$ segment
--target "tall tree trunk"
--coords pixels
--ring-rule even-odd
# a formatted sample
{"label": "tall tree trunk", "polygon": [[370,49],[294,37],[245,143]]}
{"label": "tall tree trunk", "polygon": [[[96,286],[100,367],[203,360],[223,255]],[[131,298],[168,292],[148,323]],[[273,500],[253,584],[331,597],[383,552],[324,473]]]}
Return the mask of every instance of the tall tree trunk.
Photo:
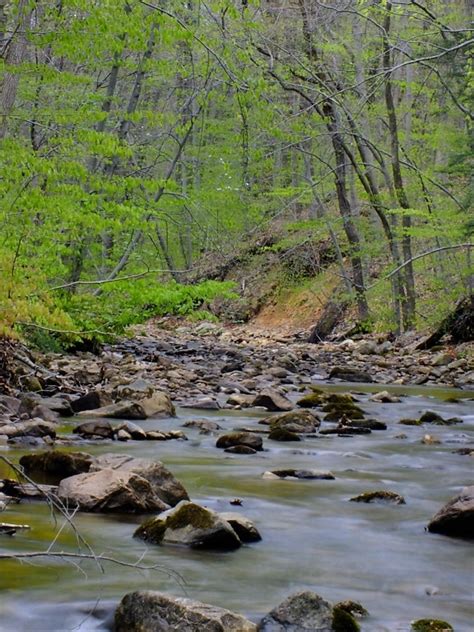
{"label": "tall tree trunk", "polygon": [[[26,53],[27,45],[26,33],[29,29],[29,24],[31,17],[31,12],[29,0],[19,0],[17,4],[16,17],[15,22],[12,26],[12,33],[11,38],[7,40],[3,48],[4,53],[3,56],[7,69],[3,76],[2,84],[0,90],[0,140],[4,139],[7,133],[8,125],[8,117],[13,109],[16,98],[19,79],[19,73],[15,72],[10,72],[7,68],[18,66],[24,61]],[[5,12],[6,3],[0,4],[0,18],[5,26],[6,21]]]}
{"label": "tall tree trunk", "polygon": [[[384,21],[383,40],[383,65],[385,73],[384,83],[385,87],[385,99],[391,144],[391,161],[395,191],[399,205],[404,211],[409,211],[410,206],[403,182],[400,161],[400,151],[397,119],[392,87],[391,48],[389,38],[391,23],[391,16],[392,2],[388,0],[386,4],[386,12]],[[410,213],[406,212],[402,216],[402,248],[404,261],[408,263],[405,267],[405,278],[406,296],[402,306],[404,324],[406,328],[411,328],[415,322],[416,297],[413,265],[411,261],[412,257],[411,237],[410,233],[412,225]]]}

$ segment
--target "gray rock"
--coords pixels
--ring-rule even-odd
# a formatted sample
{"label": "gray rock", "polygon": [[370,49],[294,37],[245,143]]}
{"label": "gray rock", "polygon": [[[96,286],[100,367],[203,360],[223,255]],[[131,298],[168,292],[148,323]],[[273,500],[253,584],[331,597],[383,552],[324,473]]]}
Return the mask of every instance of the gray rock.
{"label": "gray rock", "polygon": [[239,537],[242,542],[247,543],[260,541],[262,538],[258,530],[252,521],[236,512],[224,512],[219,514],[220,517],[230,524]]}
{"label": "gray rock", "polygon": [[349,499],[354,502],[365,503],[371,503],[394,504],[400,505],[401,504],[405,504],[405,499],[400,495],[394,492],[390,491],[382,490],[367,492],[363,493]]}
{"label": "gray rock", "polygon": [[125,421],[119,425],[114,428],[114,433],[118,434],[121,431],[125,431],[132,439],[137,440],[147,440],[147,433],[139,426],[130,421]]}
{"label": "gray rock", "polygon": [[308,480],[335,480],[334,475],[330,472],[325,472],[317,470],[308,470],[286,469],[281,470],[274,470],[270,472],[265,472],[263,475],[264,478],[278,478],[282,479],[287,478],[292,478]]}
{"label": "gray rock", "polygon": [[166,510],[168,506],[157,495],[152,486],[147,480],[131,471],[106,469],[77,475],[62,480],[58,489],[58,495],[61,500],[70,507],[78,507],[81,511],[108,513],[112,512],[123,513],[135,513],[158,512]]}
{"label": "gray rock", "polygon": [[255,434],[246,432],[233,432],[220,436],[217,440],[216,447],[221,448],[228,448],[234,446],[246,446],[258,451],[263,450],[263,441],[261,437]]}
{"label": "gray rock", "polygon": [[95,391],[90,391],[84,395],[76,399],[71,401],[71,406],[74,412],[77,413],[84,411],[97,409],[111,404],[112,400],[110,396],[100,391],[94,390]]}
{"label": "gray rock", "polygon": [[21,403],[19,399],[6,395],[0,395],[0,413],[8,415],[17,415],[19,412]]}
{"label": "gray rock", "polygon": [[223,519],[215,512],[192,502],[182,501],[174,508],[146,521],[135,531],[134,536],[155,544],[167,543],[185,545],[192,548],[222,550],[233,550],[241,547],[241,540],[228,522]]}
{"label": "gray rock", "polygon": [[474,539],[474,486],[470,486],[463,489],[461,493],[454,497],[436,513],[428,525],[428,530],[434,533],[438,533],[450,536]]}
{"label": "gray rock", "polygon": [[331,604],[315,593],[308,591],[293,594],[289,597],[262,619],[258,625],[258,632],[333,632],[333,609]]}
{"label": "gray rock", "polygon": [[252,405],[265,407],[268,411],[291,411],[294,407],[291,401],[279,392],[273,389],[263,389],[254,399]]}
{"label": "gray rock", "polygon": [[341,366],[337,366],[332,368],[329,374],[329,378],[335,378],[346,381],[351,382],[365,382],[369,383],[373,382],[372,376],[366,372],[348,367]]}
{"label": "gray rock", "polygon": [[105,469],[111,469],[115,471],[133,472],[148,481],[151,485],[155,494],[165,503],[170,506],[174,506],[182,500],[189,500],[189,497],[184,487],[164,465],[159,461],[153,461],[143,458],[135,458],[128,455],[116,454],[104,454],[94,459],[90,469],[91,473]]}
{"label": "gray rock", "polygon": [[111,439],[114,435],[114,430],[110,422],[106,420],[100,420],[96,421],[92,421],[83,423],[77,426],[73,429],[73,433],[81,436],[85,438],[96,438]]}
{"label": "gray rock", "polygon": [[147,591],[140,591],[125,595],[118,607],[115,616],[115,632],[256,632],[256,625],[241,616],[225,609],[184,598],[177,598],[157,592]]}
{"label": "gray rock", "polygon": [[1,427],[1,434],[6,436],[10,439],[21,437],[34,437],[38,438],[43,437],[47,437],[56,438],[56,426],[49,422],[39,419],[34,418],[34,419],[12,423]]}
{"label": "gray rock", "polygon": [[99,418],[138,419],[142,420],[147,418],[147,415],[141,403],[139,403],[127,400],[123,400],[94,410],[81,411],[78,415],[83,416]]}
{"label": "gray rock", "polygon": [[401,401],[399,397],[386,391],[381,391],[374,394],[369,397],[369,401],[375,402],[386,403],[398,403]]}

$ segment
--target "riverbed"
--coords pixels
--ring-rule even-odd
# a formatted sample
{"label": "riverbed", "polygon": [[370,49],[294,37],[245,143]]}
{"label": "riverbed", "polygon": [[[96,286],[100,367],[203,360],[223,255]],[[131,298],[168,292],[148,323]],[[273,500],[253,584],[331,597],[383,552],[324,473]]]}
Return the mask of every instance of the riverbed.
{"label": "riverbed", "polygon": [[[162,461],[185,486],[192,500],[218,511],[236,511],[255,521],[263,540],[230,553],[205,552],[170,546],[148,546],[131,536],[144,516],[76,514],[74,526],[95,552],[130,563],[159,564],[163,569],[143,571],[107,562],[102,571],[93,560],[74,565],[58,560],[39,558],[31,562],[2,561],[0,625],[1,632],[24,631],[108,630],[113,608],[124,594],[133,590],[160,590],[229,608],[256,621],[294,591],[311,590],[334,602],[346,599],[358,600],[371,614],[361,621],[362,631],[408,631],[413,619],[430,617],[448,620],[457,632],[472,631],[474,562],[471,542],[426,532],[427,523],[443,504],[473,480],[473,457],[455,451],[474,444],[474,408],[471,394],[457,390],[399,386],[391,390],[403,395],[401,403],[380,404],[368,401],[368,394],[378,388],[355,385],[323,387],[353,392],[367,415],[387,423],[387,430],[346,437],[323,435],[285,444],[264,438],[265,451],[252,455],[229,455],[215,447],[216,435],[202,435],[196,428],[180,428],[189,419],[208,419],[219,423],[225,431],[240,427],[260,428],[257,421],[268,414],[263,411],[207,411],[179,408],[177,418],[140,421],[143,429],[184,429],[189,441],[103,442],[72,447],[96,454],[113,451]],[[44,551],[50,546],[63,522],[41,501],[10,505],[1,520],[29,524],[31,529],[0,540],[2,551]],[[261,477],[265,471],[287,468],[332,471],[336,480],[269,480]],[[394,491],[405,497],[405,505],[379,505],[349,502],[358,493],[381,489]],[[428,409],[447,417],[461,417],[464,423],[451,426],[402,426],[397,422],[403,418],[417,418]],[[66,527],[51,547],[54,551],[78,551],[77,535]],[[24,451],[1,446],[2,454],[16,463]],[[436,437],[441,443],[425,445],[421,442],[426,433]],[[77,421],[71,418],[62,430],[69,433]],[[229,504],[235,497],[242,501],[241,507]],[[461,398],[456,402],[445,401],[454,396]]]}

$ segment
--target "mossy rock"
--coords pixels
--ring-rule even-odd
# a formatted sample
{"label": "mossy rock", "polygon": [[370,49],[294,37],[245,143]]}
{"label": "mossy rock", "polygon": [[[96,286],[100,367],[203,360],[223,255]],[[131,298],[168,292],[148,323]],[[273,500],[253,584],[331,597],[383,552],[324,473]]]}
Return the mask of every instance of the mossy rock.
{"label": "mossy rock", "polygon": [[411,624],[411,628],[412,632],[453,632],[453,627],[448,623],[442,620],[432,619],[421,619],[416,621]]}
{"label": "mossy rock", "polygon": [[346,600],[341,602],[336,603],[334,607],[344,611],[354,616],[363,617],[368,616],[368,611],[358,602],[350,600]]}
{"label": "mossy rock", "polygon": [[405,504],[405,499],[400,495],[394,492],[390,491],[382,490],[376,491],[363,493],[350,499],[350,501],[354,502],[369,503],[378,503]]}
{"label": "mossy rock", "polygon": [[421,420],[411,419],[407,418],[405,419],[401,419],[399,422],[399,424],[409,426],[421,426],[422,424]]}
{"label": "mossy rock", "polygon": [[154,517],[147,520],[138,527],[132,536],[142,539],[146,542],[150,542],[155,544],[159,544],[162,542],[166,529],[166,520]]}
{"label": "mossy rock", "polygon": [[351,614],[342,608],[337,606],[333,607],[333,613],[332,628],[333,632],[360,632],[360,626]]}
{"label": "mossy rock", "polygon": [[211,528],[214,523],[212,516],[208,510],[194,503],[184,503],[168,517],[166,523],[166,527],[176,530],[179,529],[184,528],[189,525],[197,529],[204,529]]}
{"label": "mossy rock", "polygon": [[373,419],[368,419],[356,420],[348,419],[344,421],[344,426],[352,428],[367,428],[371,430],[387,430],[387,425],[383,422]]}
{"label": "mossy rock", "polygon": [[348,404],[350,405],[354,403],[355,399],[354,396],[349,393],[333,393],[326,395],[326,403],[342,404],[340,405]]}
{"label": "mossy rock", "polygon": [[303,397],[297,401],[297,406],[304,408],[312,408],[320,406],[323,402],[323,398],[317,393],[312,393]]}
{"label": "mossy rock", "polygon": [[432,411],[426,411],[421,415],[420,420],[421,423],[437,423],[442,422],[444,421],[442,417],[437,413]]}
{"label": "mossy rock", "polygon": [[280,441],[301,441],[301,437],[297,434],[288,430],[280,428],[276,428],[271,430],[268,436],[269,440]]}

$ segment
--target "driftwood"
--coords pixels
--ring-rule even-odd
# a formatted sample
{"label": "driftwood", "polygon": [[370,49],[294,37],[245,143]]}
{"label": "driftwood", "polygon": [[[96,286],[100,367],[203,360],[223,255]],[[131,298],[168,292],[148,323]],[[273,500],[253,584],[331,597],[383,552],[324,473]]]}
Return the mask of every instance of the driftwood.
{"label": "driftwood", "polygon": [[28,525],[21,525],[10,523],[0,523],[0,534],[12,536],[15,535],[18,530],[30,529],[31,527]]}

